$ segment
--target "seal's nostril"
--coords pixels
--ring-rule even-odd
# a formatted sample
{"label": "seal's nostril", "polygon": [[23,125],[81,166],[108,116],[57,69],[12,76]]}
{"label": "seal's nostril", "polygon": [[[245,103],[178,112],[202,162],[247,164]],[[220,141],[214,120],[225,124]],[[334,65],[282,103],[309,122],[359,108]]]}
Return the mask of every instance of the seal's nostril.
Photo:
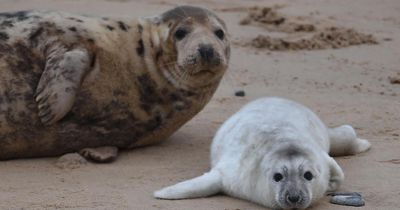
{"label": "seal's nostril", "polygon": [[291,203],[295,203],[299,201],[300,200],[300,196],[299,195],[295,195],[291,196],[289,194],[288,199]]}
{"label": "seal's nostril", "polygon": [[212,46],[210,45],[200,45],[198,50],[201,57],[203,59],[206,61],[211,61],[211,60],[214,56],[214,50]]}

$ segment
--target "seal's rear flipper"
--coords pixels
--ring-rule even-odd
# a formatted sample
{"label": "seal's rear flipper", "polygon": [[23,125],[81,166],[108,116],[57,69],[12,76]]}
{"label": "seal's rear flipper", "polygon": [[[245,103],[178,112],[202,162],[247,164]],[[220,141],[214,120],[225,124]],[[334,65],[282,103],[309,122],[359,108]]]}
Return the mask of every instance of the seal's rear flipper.
{"label": "seal's rear flipper", "polygon": [[206,173],[201,176],[179,183],[175,185],[164,188],[154,193],[154,197],[162,199],[180,199],[193,198],[204,197],[212,195],[217,193],[221,191],[222,184],[220,172],[213,170],[207,173]]}
{"label": "seal's rear flipper", "polygon": [[335,156],[352,155],[366,151],[371,147],[371,144],[366,140],[358,138],[352,126],[348,125],[344,125],[337,127],[328,129],[328,131],[330,142],[330,149],[329,153],[331,156]]}

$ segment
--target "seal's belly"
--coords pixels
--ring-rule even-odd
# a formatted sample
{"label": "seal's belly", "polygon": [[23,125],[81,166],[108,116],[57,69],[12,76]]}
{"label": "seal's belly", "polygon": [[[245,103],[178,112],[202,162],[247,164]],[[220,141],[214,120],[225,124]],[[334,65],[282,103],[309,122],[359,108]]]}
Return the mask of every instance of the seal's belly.
{"label": "seal's belly", "polygon": [[[53,156],[76,151],[87,147],[114,146],[125,148],[153,143],[165,139],[196,114],[203,106],[192,106],[190,97],[200,97],[181,90],[165,90],[161,94],[148,75],[136,75],[137,79],[129,86],[110,81],[110,76],[105,70],[100,72],[94,83],[84,85],[77,95],[75,103],[69,113],[58,122],[49,126],[42,124],[38,115],[38,106],[33,97],[45,65],[44,58],[33,49],[22,43],[11,44],[4,42],[0,42],[0,159],[7,159],[23,157]],[[135,145],[137,141],[141,142]]]}
{"label": "seal's belly", "polygon": [[3,133],[13,131],[12,126],[22,124],[26,126],[32,126],[37,122],[36,109],[36,104],[33,99],[34,92],[41,75],[44,64],[43,59],[40,55],[28,48],[23,44],[18,42],[11,45],[5,42],[0,42],[0,132]]}
{"label": "seal's belly", "polygon": [[141,141],[140,145],[149,144],[163,140],[169,136],[193,116],[197,113],[189,110],[177,110],[164,104],[148,104],[153,111],[143,115],[143,111],[137,101],[130,102],[116,98],[109,97],[105,99],[98,95],[94,94],[89,89],[84,89],[78,94],[77,99],[71,111],[61,120],[53,125],[49,126],[43,125],[40,121],[37,114],[36,102],[34,102],[32,90],[27,86],[23,91],[17,92],[2,88],[2,91],[7,90],[4,100],[1,101],[0,124],[0,159],[7,159],[25,157],[31,157],[54,156],[70,152],[74,152],[87,147],[116,146],[120,148],[129,148],[135,146],[136,141]]}
{"label": "seal's belly", "polygon": [[44,60],[42,56],[29,48],[24,44],[20,42],[16,42],[11,44],[0,40],[0,152],[0,158],[7,157],[14,155],[18,155],[18,151],[28,151],[33,147],[44,147],[40,144],[36,144],[35,140],[43,138],[40,131],[36,127],[41,126],[37,114],[37,106],[34,100],[34,92],[44,67]]}
{"label": "seal's belly", "polygon": [[[149,144],[163,140],[169,136],[197,113],[201,109],[203,105],[193,105],[192,101],[185,91],[171,90],[164,90],[164,94],[159,93],[140,81],[136,83],[132,83],[132,86],[123,88],[117,85],[109,83],[105,84],[100,76],[95,84],[82,89],[79,93],[72,109],[62,120],[57,123],[57,137],[61,143],[68,144],[59,146],[63,148],[69,147],[71,141],[77,141],[81,144],[79,150],[83,147],[110,146],[116,146],[120,148],[128,148],[134,146]],[[141,141],[142,143],[135,145],[137,141]],[[108,89],[109,94],[105,93]],[[102,92],[98,92],[101,88]]]}

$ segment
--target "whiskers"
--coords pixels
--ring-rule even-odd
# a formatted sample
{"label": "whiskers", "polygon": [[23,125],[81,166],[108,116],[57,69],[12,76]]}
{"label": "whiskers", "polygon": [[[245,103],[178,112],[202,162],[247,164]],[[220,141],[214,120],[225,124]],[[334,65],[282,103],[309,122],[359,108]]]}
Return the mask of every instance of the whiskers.
{"label": "whiskers", "polygon": [[[202,102],[210,97],[207,93],[213,92],[212,88],[215,89],[220,78],[214,79],[211,75],[210,78],[207,77],[208,73],[204,72],[206,74],[197,74],[204,70],[202,68],[202,63],[196,62],[189,62],[188,61],[189,65],[182,66],[178,63],[177,59],[177,55],[173,54],[168,54],[164,53],[160,58],[158,63],[156,64],[159,71],[167,81],[175,86],[186,90],[195,92],[198,98],[198,100]],[[216,72],[214,77],[220,77],[222,73]],[[196,59],[194,55],[192,59]],[[188,57],[189,61],[192,58]]]}
{"label": "whiskers", "polygon": [[185,87],[187,84],[184,83],[185,80],[186,82],[190,74],[186,71],[182,71],[182,69],[176,61],[171,61],[167,63],[165,63],[163,62],[159,67],[168,81],[172,83],[178,87]]}

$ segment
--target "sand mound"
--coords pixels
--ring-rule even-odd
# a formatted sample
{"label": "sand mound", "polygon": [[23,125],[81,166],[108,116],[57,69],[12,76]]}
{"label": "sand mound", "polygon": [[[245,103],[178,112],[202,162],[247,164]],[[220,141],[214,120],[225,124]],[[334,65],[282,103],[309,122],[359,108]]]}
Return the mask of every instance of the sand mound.
{"label": "sand mound", "polygon": [[376,44],[378,43],[375,38],[371,35],[362,34],[358,32],[353,29],[340,28],[334,27],[330,27],[319,31],[310,38],[304,38],[297,40],[291,40],[283,38],[275,38],[265,35],[260,35],[251,41],[250,45],[257,48],[266,48],[270,50],[282,51],[287,50],[306,50],[329,49],[334,49],[346,47],[354,45],[369,44]]}
{"label": "sand mound", "polygon": [[[271,32],[281,32],[290,34],[290,37],[281,37],[277,38],[264,34],[258,36],[245,44],[243,46],[251,46],[257,48],[264,48],[275,51],[298,50],[309,50],[332,49],[342,48],[354,45],[369,44],[378,44],[377,40],[372,35],[360,33],[354,29],[333,26],[329,27],[324,26],[318,27],[314,23],[304,22],[308,18],[296,17],[290,17],[282,15],[277,11],[278,7],[253,7],[248,10],[248,15],[240,21],[240,25],[246,25],[253,24],[264,28]],[[305,38],[304,33],[305,31],[307,35]]]}
{"label": "sand mound", "polygon": [[312,24],[299,22],[299,18],[289,18],[277,12],[278,7],[253,7],[248,10],[248,16],[241,20],[240,23],[242,25],[255,24],[259,26],[265,27],[268,31],[274,31],[290,33],[297,32],[310,32],[315,31],[316,27]]}

